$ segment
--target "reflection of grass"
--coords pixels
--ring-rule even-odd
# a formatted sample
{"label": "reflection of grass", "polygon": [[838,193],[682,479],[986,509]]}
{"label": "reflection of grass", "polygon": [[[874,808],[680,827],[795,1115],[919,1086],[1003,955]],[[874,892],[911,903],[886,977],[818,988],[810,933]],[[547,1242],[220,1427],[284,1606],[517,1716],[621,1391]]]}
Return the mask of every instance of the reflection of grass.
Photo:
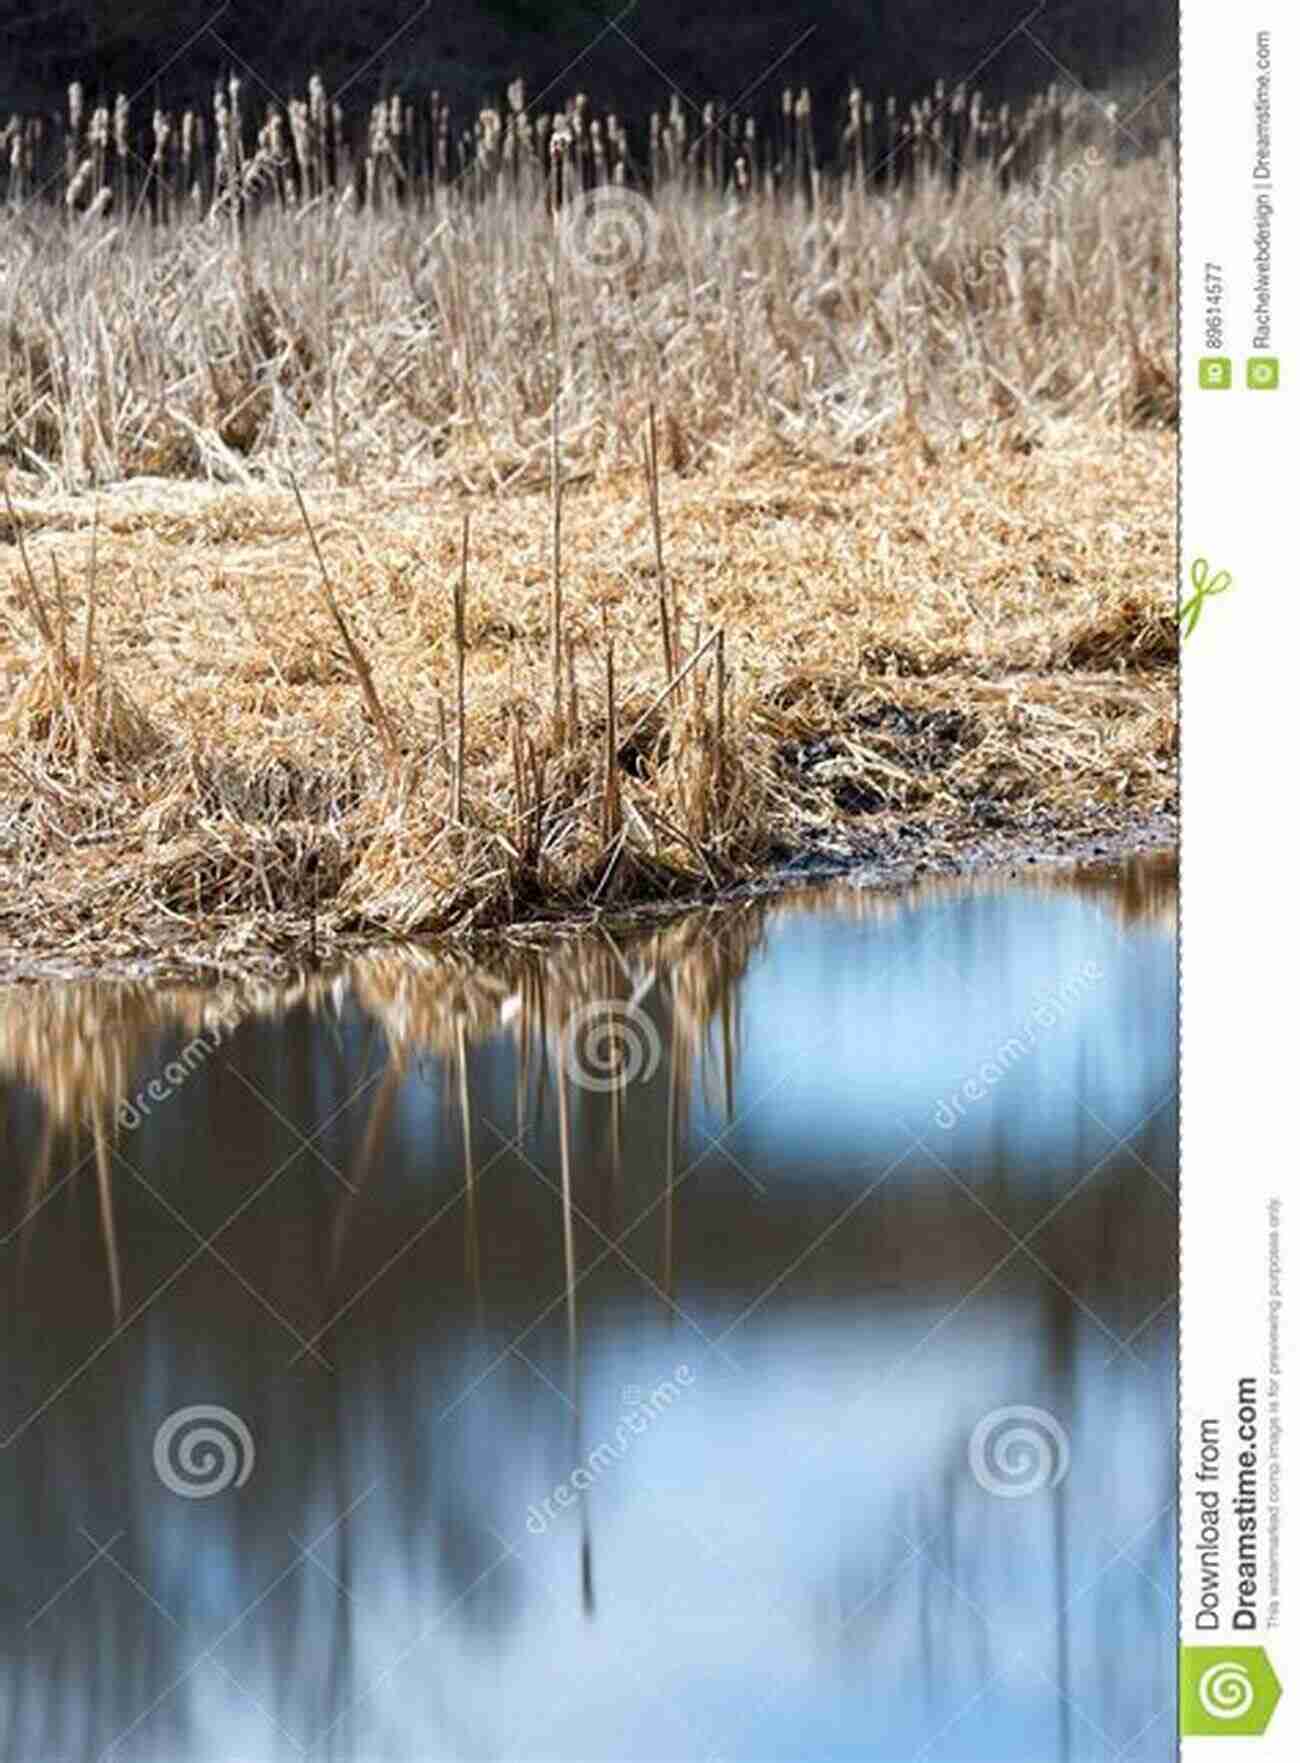
{"label": "reflection of grass", "polygon": [[[566,1055],[566,1030],[586,1010],[633,1004],[656,1016],[664,1031],[649,1077],[658,1075],[666,1108],[662,1282],[672,1285],[675,1155],[696,1100],[731,1120],[741,1057],[741,984],[771,925],[789,914],[825,913],[883,922],[937,900],[996,887],[989,878],[931,879],[892,895],[850,886],[807,888],[626,935],[559,938],[542,947],[497,947],[490,960],[474,964],[453,953],[383,951],[364,956],[334,974],[306,974],[287,986],[232,980],[210,988],[127,982],[49,983],[0,990],[0,1082],[18,1082],[39,1095],[45,1118],[25,1184],[7,1195],[0,1234],[36,1213],[71,1170],[92,1159],[109,1290],[115,1314],[121,1310],[123,1282],[116,1216],[121,1170],[111,1155],[125,1103],[140,1097],[173,1067],[205,1084],[204,1067],[240,1049],[229,1025],[257,1019],[274,1022],[299,1009],[330,1020],[351,1000],[382,1030],[389,1061],[365,1102],[366,1122],[331,1231],[330,1267],[336,1270],[371,1183],[383,1173],[383,1151],[401,1084],[416,1070],[439,1078],[440,1098],[460,1122],[467,1187],[467,1276],[480,1292],[475,1170],[501,1147],[475,1127],[468,1059],[471,1050],[504,1035],[514,1042],[515,1128],[523,1136],[543,1105],[556,1106],[560,1071],[568,1068],[561,1118],[566,1147],[575,1139],[582,1173],[606,1158],[614,1179],[644,1164],[643,1146],[625,1142],[626,1092],[621,1086],[575,1113],[578,1094]],[[1118,894],[1113,877],[1066,868],[1021,878],[1020,887],[1090,889],[1125,921],[1154,921],[1173,929],[1177,876],[1172,860],[1157,858],[1125,865]],[[177,1106],[182,1075],[143,1111],[159,1117]],[[202,1037],[202,1057],[187,1063],[183,1054]]]}
{"label": "reflection of grass", "polygon": [[[1165,588],[1172,547],[1172,217],[1167,153],[1116,164],[1108,152],[1026,228],[1013,177],[1097,144],[1089,107],[1055,95],[1016,119],[951,113],[963,175],[951,184],[925,112],[895,185],[864,179],[881,122],[857,107],[842,161],[811,182],[811,135],[798,109],[768,166],[812,205],[752,176],[741,192],[718,157],[688,161],[669,122],[650,192],[660,219],[654,254],[595,282],[558,249],[549,206],[576,191],[580,168],[498,116],[471,177],[400,208],[386,179],[410,144],[395,134],[375,176],[386,200],[363,213],[297,205],[285,165],[236,186],[213,164],[198,179],[218,214],[108,234],[87,217],[22,233],[0,348],[0,447],[21,469],[0,538],[23,538],[29,561],[0,633],[11,701],[0,721],[0,853],[10,874],[0,936],[11,948],[98,958],[180,952],[237,963],[395,933],[460,932],[715,887],[803,849],[889,852],[910,822],[917,854],[954,852],[992,828],[1087,831],[1170,802],[1177,625]],[[97,537],[85,498],[52,492],[44,474],[126,478],[101,500]],[[289,465],[302,480],[322,567],[284,482]],[[655,471],[643,477],[644,417],[657,408]],[[89,176],[115,188],[111,143]],[[264,208],[237,234],[231,214],[256,198]],[[306,144],[295,177],[324,175]],[[464,569],[463,635],[450,601]]]}
{"label": "reflection of grass", "polygon": [[[375,951],[328,973],[305,974],[283,985],[239,978],[208,987],[128,981],[54,982],[0,989],[0,1079],[20,1082],[40,1095],[51,1132],[73,1135],[97,1118],[110,1133],[118,1104],[154,1075],[169,1036],[182,1046],[202,1035],[215,1046],[230,1042],[229,1026],[247,1020],[277,1021],[300,1007],[319,1017],[334,1017],[348,998],[383,1029],[393,1066],[404,1075],[429,1057],[447,1066],[449,1083],[464,1052],[505,1033],[520,1047],[519,1081],[527,1090],[537,1058],[547,1059],[546,1083],[553,1082],[556,1051],[572,1018],[599,1001],[629,1000],[652,983],[662,991],[680,1072],[690,1073],[708,1048],[720,1055],[718,1102],[724,1106],[736,1049],[738,988],[771,926],[790,914],[825,914],[883,923],[930,903],[1001,888],[995,876],[958,878],[928,878],[891,893],[852,886],[811,886],[739,903],[722,913],[690,913],[658,927],[625,930],[618,939],[595,935],[557,937],[540,946],[499,944],[477,962],[449,950]],[[1156,855],[1104,870],[1071,865],[1019,873],[1016,888],[1089,893],[1124,922],[1174,926],[1177,900],[1177,860]]]}

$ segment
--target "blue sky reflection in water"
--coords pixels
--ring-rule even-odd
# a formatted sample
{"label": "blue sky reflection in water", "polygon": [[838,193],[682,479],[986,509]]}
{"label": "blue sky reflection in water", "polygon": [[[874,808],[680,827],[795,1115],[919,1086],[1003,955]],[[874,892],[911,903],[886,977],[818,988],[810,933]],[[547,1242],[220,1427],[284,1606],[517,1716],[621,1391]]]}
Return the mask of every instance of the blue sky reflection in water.
{"label": "blue sky reflection in water", "polygon": [[[0,1456],[0,1754],[24,1762],[103,1757],[122,1763],[262,1763],[262,1759],[764,1760],[1147,1760],[1174,1754],[1175,962],[1172,867],[1153,861],[1108,874],[932,888],[890,901],[846,887],[696,918],[620,948],[595,938],[477,968],[374,958],[341,978],[237,995],[239,1022],[130,1128],[113,1129],[114,1108],[196,1043],[215,1000],[176,988],[38,988],[0,1000],[0,1071],[9,1151],[0,1250],[6,1353]],[[603,998],[644,1035],[642,1079],[610,1093],[557,1081],[574,1013]],[[181,1494],[155,1441],[189,1407],[226,1410],[253,1445],[227,1430]],[[982,1089],[948,1125],[940,1107],[971,1078]]]}

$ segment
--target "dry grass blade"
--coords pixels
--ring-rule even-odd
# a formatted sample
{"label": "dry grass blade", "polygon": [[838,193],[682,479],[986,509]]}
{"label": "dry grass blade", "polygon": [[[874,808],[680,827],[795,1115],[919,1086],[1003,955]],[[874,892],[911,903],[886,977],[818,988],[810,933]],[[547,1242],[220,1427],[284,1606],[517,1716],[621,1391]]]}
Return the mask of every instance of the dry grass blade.
{"label": "dry grass blade", "polygon": [[655,406],[651,403],[648,414],[647,433],[642,446],[652,524],[661,639],[663,651],[665,680],[672,682],[675,670],[674,632],[670,620],[664,567],[659,497],[659,474]]}
{"label": "dry grass blade", "polygon": [[461,572],[453,590],[454,599],[453,614],[455,654],[456,716],[456,742],[453,777],[452,818],[457,827],[464,822],[464,783],[466,739],[465,666],[466,637],[465,632],[465,615],[468,586],[469,518],[467,513],[463,519],[461,551]]}
{"label": "dry grass blade", "polygon": [[553,691],[553,721],[557,745],[564,742],[564,703],[562,674],[563,610],[561,545],[562,503],[563,484],[561,474],[559,435],[559,408],[561,388],[558,325],[554,288],[548,285],[547,294],[550,321],[553,374],[550,443],[550,468],[552,565],[551,586],[551,664]]}
{"label": "dry grass blade", "polygon": [[24,576],[19,578],[20,588],[25,588],[25,603],[49,654],[54,656],[56,648],[53,630],[26,547],[22,522],[15,509],[11,498],[7,471],[2,478],[7,513],[20,553]]}
{"label": "dry grass blade", "polygon": [[394,767],[400,763],[401,751],[387,714],[378,696],[368,662],[352,635],[334,594],[321,550],[296,479],[291,474],[290,481],[319,570],[322,596],[345,646],[375,724]]}

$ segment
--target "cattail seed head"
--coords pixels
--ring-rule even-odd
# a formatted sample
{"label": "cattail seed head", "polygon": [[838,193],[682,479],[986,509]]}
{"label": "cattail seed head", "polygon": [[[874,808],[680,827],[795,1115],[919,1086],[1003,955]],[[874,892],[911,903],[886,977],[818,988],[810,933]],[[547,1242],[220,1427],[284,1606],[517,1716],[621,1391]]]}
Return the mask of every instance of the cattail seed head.
{"label": "cattail seed head", "polygon": [[93,161],[87,157],[80,164],[68,187],[65,197],[66,206],[71,209],[77,206],[93,174]]}

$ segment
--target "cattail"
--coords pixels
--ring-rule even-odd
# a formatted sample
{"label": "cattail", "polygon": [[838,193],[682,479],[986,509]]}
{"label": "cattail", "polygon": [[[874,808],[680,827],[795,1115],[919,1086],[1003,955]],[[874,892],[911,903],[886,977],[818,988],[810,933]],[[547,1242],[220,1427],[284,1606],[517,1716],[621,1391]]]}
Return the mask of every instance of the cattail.
{"label": "cattail", "polygon": [[78,166],[68,186],[65,198],[66,205],[70,210],[77,206],[93,176],[93,161],[87,157]]}
{"label": "cattail", "polygon": [[314,187],[317,192],[323,192],[329,186],[328,165],[328,141],[329,123],[327,102],[323,82],[318,74],[312,73],[308,83],[308,108],[315,159],[314,174]]}
{"label": "cattail", "polygon": [[69,114],[69,125],[65,148],[65,177],[70,185],[76,174],[80,152],[80,131],[83,114],[83,92],[80,82],[73,81],[68,88]]}
{"label": "cattail", "polygon": [[241,99],[242,83],[237,75],[230,75],[229,82],[231,132],[233,152],[238,160],[242,155],[243,131],[243,120]]}
{"label": "cattail", "polygon": [[288,124],[298,168],[299,187],[304,196],[310,196],[313,165],[310,147],[310,129],[307,105],[302,99],[292,99],[289,103]]}
{"label": "cattail", "polygon": [[794,110],[797,135],[797,161],[796,170],[801,182],[801,189],[806,185],[812,195],[816,195],[815,149],[813,141],[811,120],[812,104],[810,92],[806,86],[799,91]]}
{"label": "cattail", "polygon": [[182,115],[180,129],[180,182],[182,190],[192,192],[195,139],[195,116],[193,111],[187,108]]}
{"label": "cattail", "polygon": [[214,91],[214,116],[216,132],[218,168],[228,166],[231,156],[230,119],[226,95],[219,84]]}
{"label": "cattail", "polygon": [[154,143],[151,161],[151,171],[154,175],[156,213],[159,219],[165,221],[170,219],[170,198],[164,169],[168,146],[173,133],[173,125],[170,116],[155,105],[152,120],[152,126]]}

